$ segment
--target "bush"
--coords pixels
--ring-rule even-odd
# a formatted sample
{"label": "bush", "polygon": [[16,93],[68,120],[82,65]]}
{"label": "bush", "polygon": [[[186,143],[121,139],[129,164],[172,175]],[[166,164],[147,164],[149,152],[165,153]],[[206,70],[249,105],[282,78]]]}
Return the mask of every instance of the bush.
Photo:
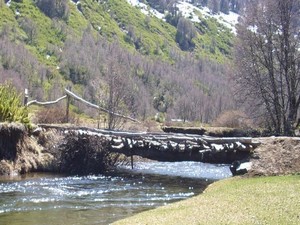
{"label": "bush", "polygon": [[233,128],[251,128],[252,126],[252,122],[243,112],[236,110],[232,110],[230,111],[226,111],[219,115],[213,123],[214,126],[224,127]]}
{"label": "bush", "polygon": [[[66,122],[66,109],[63,107],[55,107],[51,106],[53,107],[46,107],[40,110],[35,114],[35,118],[34,122],[37,123],[53,124],[64,123]],[[76,123],[75,117],[70,113],[68,122],[72,123]]]}
{"label": "bush", "polygon": [[0,122],[19,122],[23,124],[28,128],[30,128],[30,123],[28,115],[27,108],[24,106],[22,106],[20,95],[18,95],[16,89],[10,84],[4,84],[0,85]]}
{"label": "bush", "polygon": [[67,20],[69,16],[69,12],[68,1],[66,0],[36,0],[36,4],[38,7],[44,14],[53,19],[54,18],[60,18],[66,20]]}

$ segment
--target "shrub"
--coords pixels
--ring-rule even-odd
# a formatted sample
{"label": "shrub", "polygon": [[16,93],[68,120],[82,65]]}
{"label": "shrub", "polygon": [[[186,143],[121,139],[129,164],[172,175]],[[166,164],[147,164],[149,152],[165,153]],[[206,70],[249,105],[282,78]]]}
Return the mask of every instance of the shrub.
{"label": "shrub", "polygon": [[36,0],[36,4],[41,11],[46,15],[51,18],[60,18],[66,20],[67,20],[69,16],[69,12],[68,1],[66,0]]}
{"label": "shrub", "polygon": [[[39,123],[51,124],[56,123],[65,123],[66,121],[66,109],[62,107],[55,107],[51,106],[53,107],[46,107],[40,110],[35,114],[35,118],[34,122]],[[76,123],[75,118],[72,114],[70,115],[69,116],[69,122],[72,123]]]}
{"label": "shrub", "polygon": [[230,111],[226,111],[219,115],[213,123],[214,126],[226,127],[233,128],[251,128],[252,126],[252,122],[243,112],[236,110],[232,110]]}
{"label": "shrub", "polygon": [[19,122],[23,124],[28,128],[30,128],[30,123],[28,115],[27,108],[23,106],[22,105],[20,95],[18,95],[16,89],[10,84],[4,84],[0,85],[0,122]]}

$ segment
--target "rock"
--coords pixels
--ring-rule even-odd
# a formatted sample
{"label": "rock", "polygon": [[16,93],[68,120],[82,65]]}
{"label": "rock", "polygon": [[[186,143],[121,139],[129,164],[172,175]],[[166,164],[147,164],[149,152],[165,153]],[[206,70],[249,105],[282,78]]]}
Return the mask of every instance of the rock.
{"label": "rock", "polygon": [[247,173],[251,168],[252,167],[252,163],[250,162],[243,162],[239,161],[235,161],[231,164],[230,168],[231,172],[232,172],[233,176],[239,175],[243,175]]}

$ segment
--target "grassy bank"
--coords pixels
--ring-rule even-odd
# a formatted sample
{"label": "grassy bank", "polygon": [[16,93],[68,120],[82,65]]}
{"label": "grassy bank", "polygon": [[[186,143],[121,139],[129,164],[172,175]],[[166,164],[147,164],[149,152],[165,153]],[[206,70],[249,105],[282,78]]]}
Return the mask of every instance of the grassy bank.
{"label": "grassy bank", "polygon": [[144,212],[135,216],[119,221],[113,224],[190,224],[300,224],[300,175],[282,176],[250,178],[249,179],[241,178],[233,178],[216,182],[209,186],[203,194],[192,198],[152,210]]}

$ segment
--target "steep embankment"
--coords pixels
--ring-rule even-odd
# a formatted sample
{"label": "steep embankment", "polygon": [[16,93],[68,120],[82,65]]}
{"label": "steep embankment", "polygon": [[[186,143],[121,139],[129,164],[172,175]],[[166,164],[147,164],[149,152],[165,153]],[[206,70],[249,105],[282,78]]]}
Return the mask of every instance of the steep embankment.
{"label": "steep embankment", "polygon": [[46,129],[36,128],[33,132],[28,132],[23,125],[14,123],[0,123],[0,175],[14,175],[37,171],[38,172],[56,172],[74,174],[99,174],[111,167],[116,163],[119,162],[119,155],[108,152],[108,139],[94,137],[86,138],[85,135],[76,135],[72,132],[62,135],[61,132],[55,129]]}
{"label": "steep embankment", "polygon": [[265,138],[257,138],[257,141],[260,141],[262,144],[255,149],[251,162],[253,163],[251,171],[248,174],[252,176],[255,175],[283,175],[296,173],[300,173],[300,138],[286,137],[267,137]]}
{"label": "steep embankment", "polygon": [[60,136],[48,133],[41,135],[36,134],[29,135],[27,131],[23,125],[14,123],[2,123],[0,126],[0,175],[12,175],[21,174],[34,171],[53,171],[55,168],[54,161],[55,163],[55,154],[49,152],[51,146],[60,139]]}

